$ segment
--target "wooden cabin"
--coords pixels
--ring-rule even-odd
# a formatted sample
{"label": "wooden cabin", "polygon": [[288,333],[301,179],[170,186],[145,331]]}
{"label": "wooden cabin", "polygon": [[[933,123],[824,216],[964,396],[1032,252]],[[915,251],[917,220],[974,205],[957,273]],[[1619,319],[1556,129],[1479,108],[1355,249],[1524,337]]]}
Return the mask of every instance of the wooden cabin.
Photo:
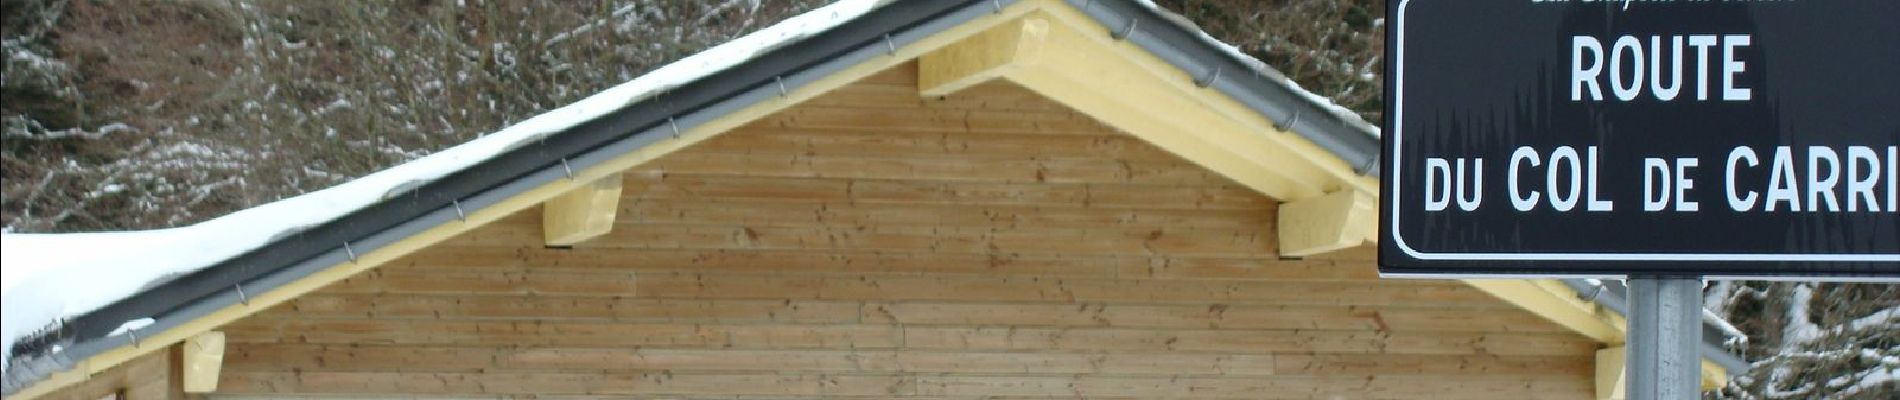
{"label": "wooden cabin", "polygon": [[[888,4],[729,68],[495,157],[520,169],[483,163],[324,225],[152,289],[128,301],[159,304],[158,323],[137,336],[77,333],[66,366],[10,388],[8,399],[573,398],[704,399],[902,398],[906,399],[1179,398],[1370,399],[1604,399],[1620,397],[1622,316],[1561,281],[1381,279],[1375,261],[1377,178],[1362,157],[1377,154],[1375,134],[1306,98],[1281,78],[1198,38],[1199,32],[1135,1],[981,1]],[[1719,385],[1735,361],[1715,354],[1705,364],[1706,385]],[[1255,99],[1229,93],[1278,86]],[[1341,145],[1367,152],[1349,160]]]}

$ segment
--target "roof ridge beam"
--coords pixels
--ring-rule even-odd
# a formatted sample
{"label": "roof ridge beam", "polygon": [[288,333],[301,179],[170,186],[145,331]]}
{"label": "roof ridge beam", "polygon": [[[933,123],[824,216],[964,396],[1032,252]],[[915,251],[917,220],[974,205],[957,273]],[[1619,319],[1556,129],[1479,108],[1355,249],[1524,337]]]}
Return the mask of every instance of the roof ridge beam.
{"label": "roof ridge beam", "polygon": [[920,95],[927,98],[943,97],[986,82],[1003,78],[1010,72],[1027,64],[1033,64],[1040,56],[1050,30],[1048,19],[1034,16],[1028,16],[972,36],[958,43],[918,57],[918,82]]}

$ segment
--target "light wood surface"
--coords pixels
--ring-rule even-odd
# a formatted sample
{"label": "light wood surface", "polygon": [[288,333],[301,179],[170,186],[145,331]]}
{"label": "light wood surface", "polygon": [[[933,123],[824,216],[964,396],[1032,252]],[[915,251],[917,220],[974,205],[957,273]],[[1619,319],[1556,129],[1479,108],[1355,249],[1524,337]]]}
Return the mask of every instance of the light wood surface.
{"label": "light wood surface", "polygon": [[216,390],[225,356],[225,346],[226,338],[223,332],[213,331],[200,334],[179,345],[181,357],[179,373],[182,377],[182,390],[187,393],[208,393]]}
{"label": "light wood surface", "polygon": [[68,400],[89,400],[112,399],[135,400],[181,400],[187,398],[184,389],[184,379],[181,375],[183,352],[178,345],[164,347],[98,372],[81,382],[44,394],[44,399]]}
{"label": "light wood surface", "polygon": [[545,248],[540,210],[526,209],[221,328],[229,336],[220,396],[295,395],[367,396],[562,395],[646,398],[1317,398],[1590,399],[1597,342],[1458,281],[1377,280],[1372,250],[1353,248],[1305,259],[1281,259],[1277,237],[1278,201],[1006,82],[981,83],[940,99],[918,99],[915,67],[905,64],[626,172],[612,232],[565,248]]}
{"label": "light wood surface", "polygon": [[543,206],[542,224],[546,245],[551,246],[569,246],[607,234],[613,228],[618,210],[618,201],[623,190],[623,179],[617,175],[610,175],[549,200]]}

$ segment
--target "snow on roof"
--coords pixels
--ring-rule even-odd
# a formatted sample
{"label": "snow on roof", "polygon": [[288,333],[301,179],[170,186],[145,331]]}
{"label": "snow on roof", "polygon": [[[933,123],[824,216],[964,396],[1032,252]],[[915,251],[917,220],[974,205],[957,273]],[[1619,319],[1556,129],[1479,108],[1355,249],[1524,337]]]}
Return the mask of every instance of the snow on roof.
{"label": "snow on roof", "polygon": [[10,360],[13,343],[65,318],[86,314],[174,278],[216,264],[312,226],[329,222],[406,190],[472,166],[523,144],[609,113],[662,92],[738,65],[770,50],[829,29],[868,13],[890,0],[841,0],[680,60],[572,104],[542,114],[472,141],[330,188],[243,210],[212,220],[180,228],[142,231],[57,234],[0,233],[0,341],[0,360]]}

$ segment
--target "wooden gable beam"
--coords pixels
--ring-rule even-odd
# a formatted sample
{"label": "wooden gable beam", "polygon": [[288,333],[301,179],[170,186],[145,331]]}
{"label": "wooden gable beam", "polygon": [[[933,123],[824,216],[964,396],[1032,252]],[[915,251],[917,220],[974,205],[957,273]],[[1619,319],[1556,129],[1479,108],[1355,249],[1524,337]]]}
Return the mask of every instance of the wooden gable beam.
{"label": "wooden gable beam", "polygon": [[547,246],[571,246],[609,233],[613,227],[623,186],[623,180],[620,174],[611,174],[549,200],[544,204],[543,215],[544,238]]}
{"label": "wooden gable beam", "polygon": [[1248,107],[1194,84],[1193,78],[1139,48],[1110,37],[1107,30],[1065,5],[1053,4],[919,58],[919,94],[926,97],[943,96],[991,80],[1011,81],[1266,195],[1284,200],[1279,228],[1282,255],[1305,256],[1356,246],[1373,239],[1376,220],[1376,179],[1359,176],[1341,160],[1308,141],[1279,128]]}
{"label": "wooden gable beam", "polygon": [[1351,166],[1313,143],[1280,128],[1245,105],[1194,83],[1195,78],[1140,48],[1111,37],[1109,30],[1062,2],[1047,2],[1041,9],[919,58],[920,96],[939,97],[979,83],[998,79],[1012,82],[1271,197],[1291,202],[1341,191],[1357,192],[1376,197],[1376,179],[1357,175]]}
{"label": "wooden gable beam", "polygon": [[1279,242],[1279,252],[1282,256],[1301,257],[1325,253],[1362,245],[1377,234],[1377,214],[1374,202],[1369,196],[1350,191],[1341,191],[1319,197],[1311,198],[1281,204],[1278,210],[1277,235]]}
{"label": "wooden gable beam", "polygon": [[211,331],[199,334],[187,340],[182,346],[182,368],[183,392],[188,393],[208,393],[216,391],[225,352],[225,333],[220,331]]}
{"label": "wooden gable beam", "polygon": [[1625,346],[1618,345],[1598,350],[1595,356],[1595,397],[1600,400],[1625,400],[1626,380],[1626,362]]}
{"label": "wooden gable beam", "polygon": [[[1060,1],[1042,1],[1033,11],[918,58],[921,97],[939,97],[991,80],[1010,81],[1271,197],[1286,201],[1281,211],[1282,255],[1313,255],[1376,240],[1377,179],[1356,174],[1351,166],[1309,141],[1283,129],[1243,104],[1193,84],[1196,78],[1138,47],[1111,37],[1113,31]],[[1466,280],[1468,284],[1600,342],[1617,346],[1623,344],[1625,327],[1622,317],[1581,300],[1555,280]],[[1725,385],[1725,372],[1717,364],[1703,360],[1704,388]]]}
{"label": "wooden gable beam", "polygon": [[1048,21],[1042,18],[1025,18],[982,32],[955,44],[919,57],[918,67],[919,71],[918,80],[920,95],[931,98],[945,96],[982,83],[1003,78],[1005,74],[1021,65],[1034,62],[1039,56],[1049,30]]}

